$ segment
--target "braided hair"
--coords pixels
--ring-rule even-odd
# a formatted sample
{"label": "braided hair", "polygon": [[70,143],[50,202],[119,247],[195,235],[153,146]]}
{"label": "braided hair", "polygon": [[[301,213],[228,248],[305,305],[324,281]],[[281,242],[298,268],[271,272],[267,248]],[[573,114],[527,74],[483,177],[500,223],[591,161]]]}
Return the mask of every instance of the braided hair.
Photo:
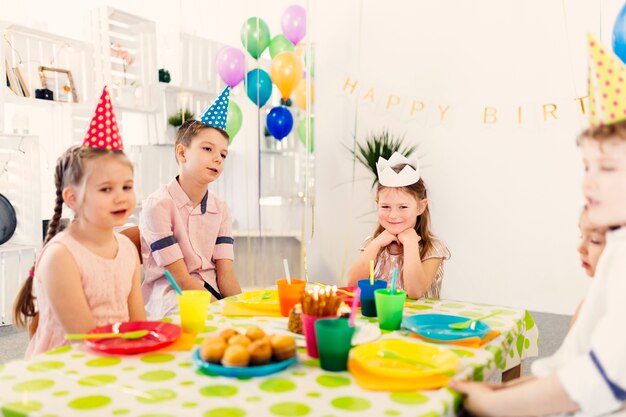
{"label": "braided hair", "polygon": [[[122,151],[117,151],[74,145],[66,150],[57,160],[54,179],[55,187],[55,203],[53,216],[49,223],[43,245],[44,247],[59,231],[64,201],[62,195],[65,187],[81,185],[85,179],[85,166],[87,161],[104,156],[112,156],[121,158],[133,166]],[[35,304],[35,298],[32,292],[34,277],[34,264],[29,271],[28,275],[15,299],[13,311],[14,325],[18,327],[27,327],[29,318],[37,316],[37,310]]]}

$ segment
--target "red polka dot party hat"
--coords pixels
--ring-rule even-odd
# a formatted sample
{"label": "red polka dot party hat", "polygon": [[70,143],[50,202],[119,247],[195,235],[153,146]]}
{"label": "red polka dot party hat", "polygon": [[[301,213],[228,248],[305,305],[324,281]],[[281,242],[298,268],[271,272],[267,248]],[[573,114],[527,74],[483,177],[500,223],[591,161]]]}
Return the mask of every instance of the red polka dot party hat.
{"label": "red polka dot party hat", "polygon": [[593,35],[588,34],[589,64],[588,80],[589,86],[589,120],[592,127],[620,122],[626,119],[626,101],[624,93],[626,92],[626,68],[624,64],[612,51],[605,49]]}
{"label": "red polka dot party hat", "polygon": [[108,88],[109,87],[105,86],[97,105],[95,113],[89,125],[83,141],[83,146],[112,150],[123,150],[123,144],[121,139]]}

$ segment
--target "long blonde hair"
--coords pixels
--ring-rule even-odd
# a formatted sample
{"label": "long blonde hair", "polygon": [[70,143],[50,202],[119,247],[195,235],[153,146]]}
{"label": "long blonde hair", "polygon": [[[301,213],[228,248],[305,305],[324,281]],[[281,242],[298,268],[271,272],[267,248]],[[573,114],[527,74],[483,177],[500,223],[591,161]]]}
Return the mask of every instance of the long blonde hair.
{"label": "long blonde hair", "polygon": [[[48,225],[46,236],[43,243],[44,247],[58,232],[63,209],[63,189],[69,186],[78,186],[85,180],[85,166],[88,161],[107,156],[118,158],[128,164],[132,170],[132,165],[123,152],[75,145],[69,148],[58,158],[55,170],[55,184],[56,192],[54,214]],[[18,327],[26,327],[29,318],[36,316],[35,298],[32,291],[34,276],[34,265],[30,270],[28,276],[15,299],[13,311],[14,325]]]}
{"label": "long blonde hair", "polygon": [[[420,239],[420,258],[422,258],[432,249],[433,245],[432,241],[433,237],[430,231],[430,215],[428,203],[423,213],[417,216],[416,223],[414,228]],[[426,185],[421,177],[417,182],[403,187],[392,187],[398,190],[406,192],[415,198],[418,203],[422,200],[427,198],[427,192]],[[379,224],[372,237],[375,238],[385,230],[383,226]],[[400,164],[393,167],[393,170],[398,174],[407,164]],[[377,190],[377,198],[381,191],[390,187],[383,186],[379,182]]]}

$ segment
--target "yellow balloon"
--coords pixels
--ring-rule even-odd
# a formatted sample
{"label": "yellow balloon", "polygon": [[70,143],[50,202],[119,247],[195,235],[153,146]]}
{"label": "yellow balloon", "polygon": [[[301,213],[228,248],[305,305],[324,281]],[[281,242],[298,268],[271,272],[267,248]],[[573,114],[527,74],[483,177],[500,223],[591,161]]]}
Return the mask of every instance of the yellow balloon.
{"label": "yellow balloon", "polygon": [[[306,91],[308,83],[306,79],[302,79],[301,81],[295,89],[294,94],[294,99],[297,105],[301,108],[305,110],[307,109]],[[315,85],[311,84],[310,89],[310,101],[312,105],[314,101],[314,86]]]}
{"label": "yellow balloon", "polygon": [[280,90],[284,100],[287,100],[296,87],[302,79],[303,70],[303,66],[300,60],[293,52],[285,51],[277,55],[271,62],[270,75],[272,80]]}

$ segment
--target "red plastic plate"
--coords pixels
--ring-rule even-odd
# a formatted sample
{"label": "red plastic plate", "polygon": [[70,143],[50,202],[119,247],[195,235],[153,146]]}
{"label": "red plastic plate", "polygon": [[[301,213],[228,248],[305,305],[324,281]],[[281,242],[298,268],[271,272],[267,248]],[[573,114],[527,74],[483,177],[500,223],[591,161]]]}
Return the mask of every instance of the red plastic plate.
{"label": "red plastic plate", "polygon": [[142,321],[138,322],[129,322],[117,323],[96,328],[89,333],[106,333],[117,332],[121,333],[140,330],[149,330],[148,334],[142,338],[138,339],[109,338],[107,339],[86,339],[86,345],[90,348],[94,350],[110,354],[115,354],[124,355],[148,352],[160,349],[172,343],[180,336],[182,331],[180,326],[170,323],[154,321]]}

